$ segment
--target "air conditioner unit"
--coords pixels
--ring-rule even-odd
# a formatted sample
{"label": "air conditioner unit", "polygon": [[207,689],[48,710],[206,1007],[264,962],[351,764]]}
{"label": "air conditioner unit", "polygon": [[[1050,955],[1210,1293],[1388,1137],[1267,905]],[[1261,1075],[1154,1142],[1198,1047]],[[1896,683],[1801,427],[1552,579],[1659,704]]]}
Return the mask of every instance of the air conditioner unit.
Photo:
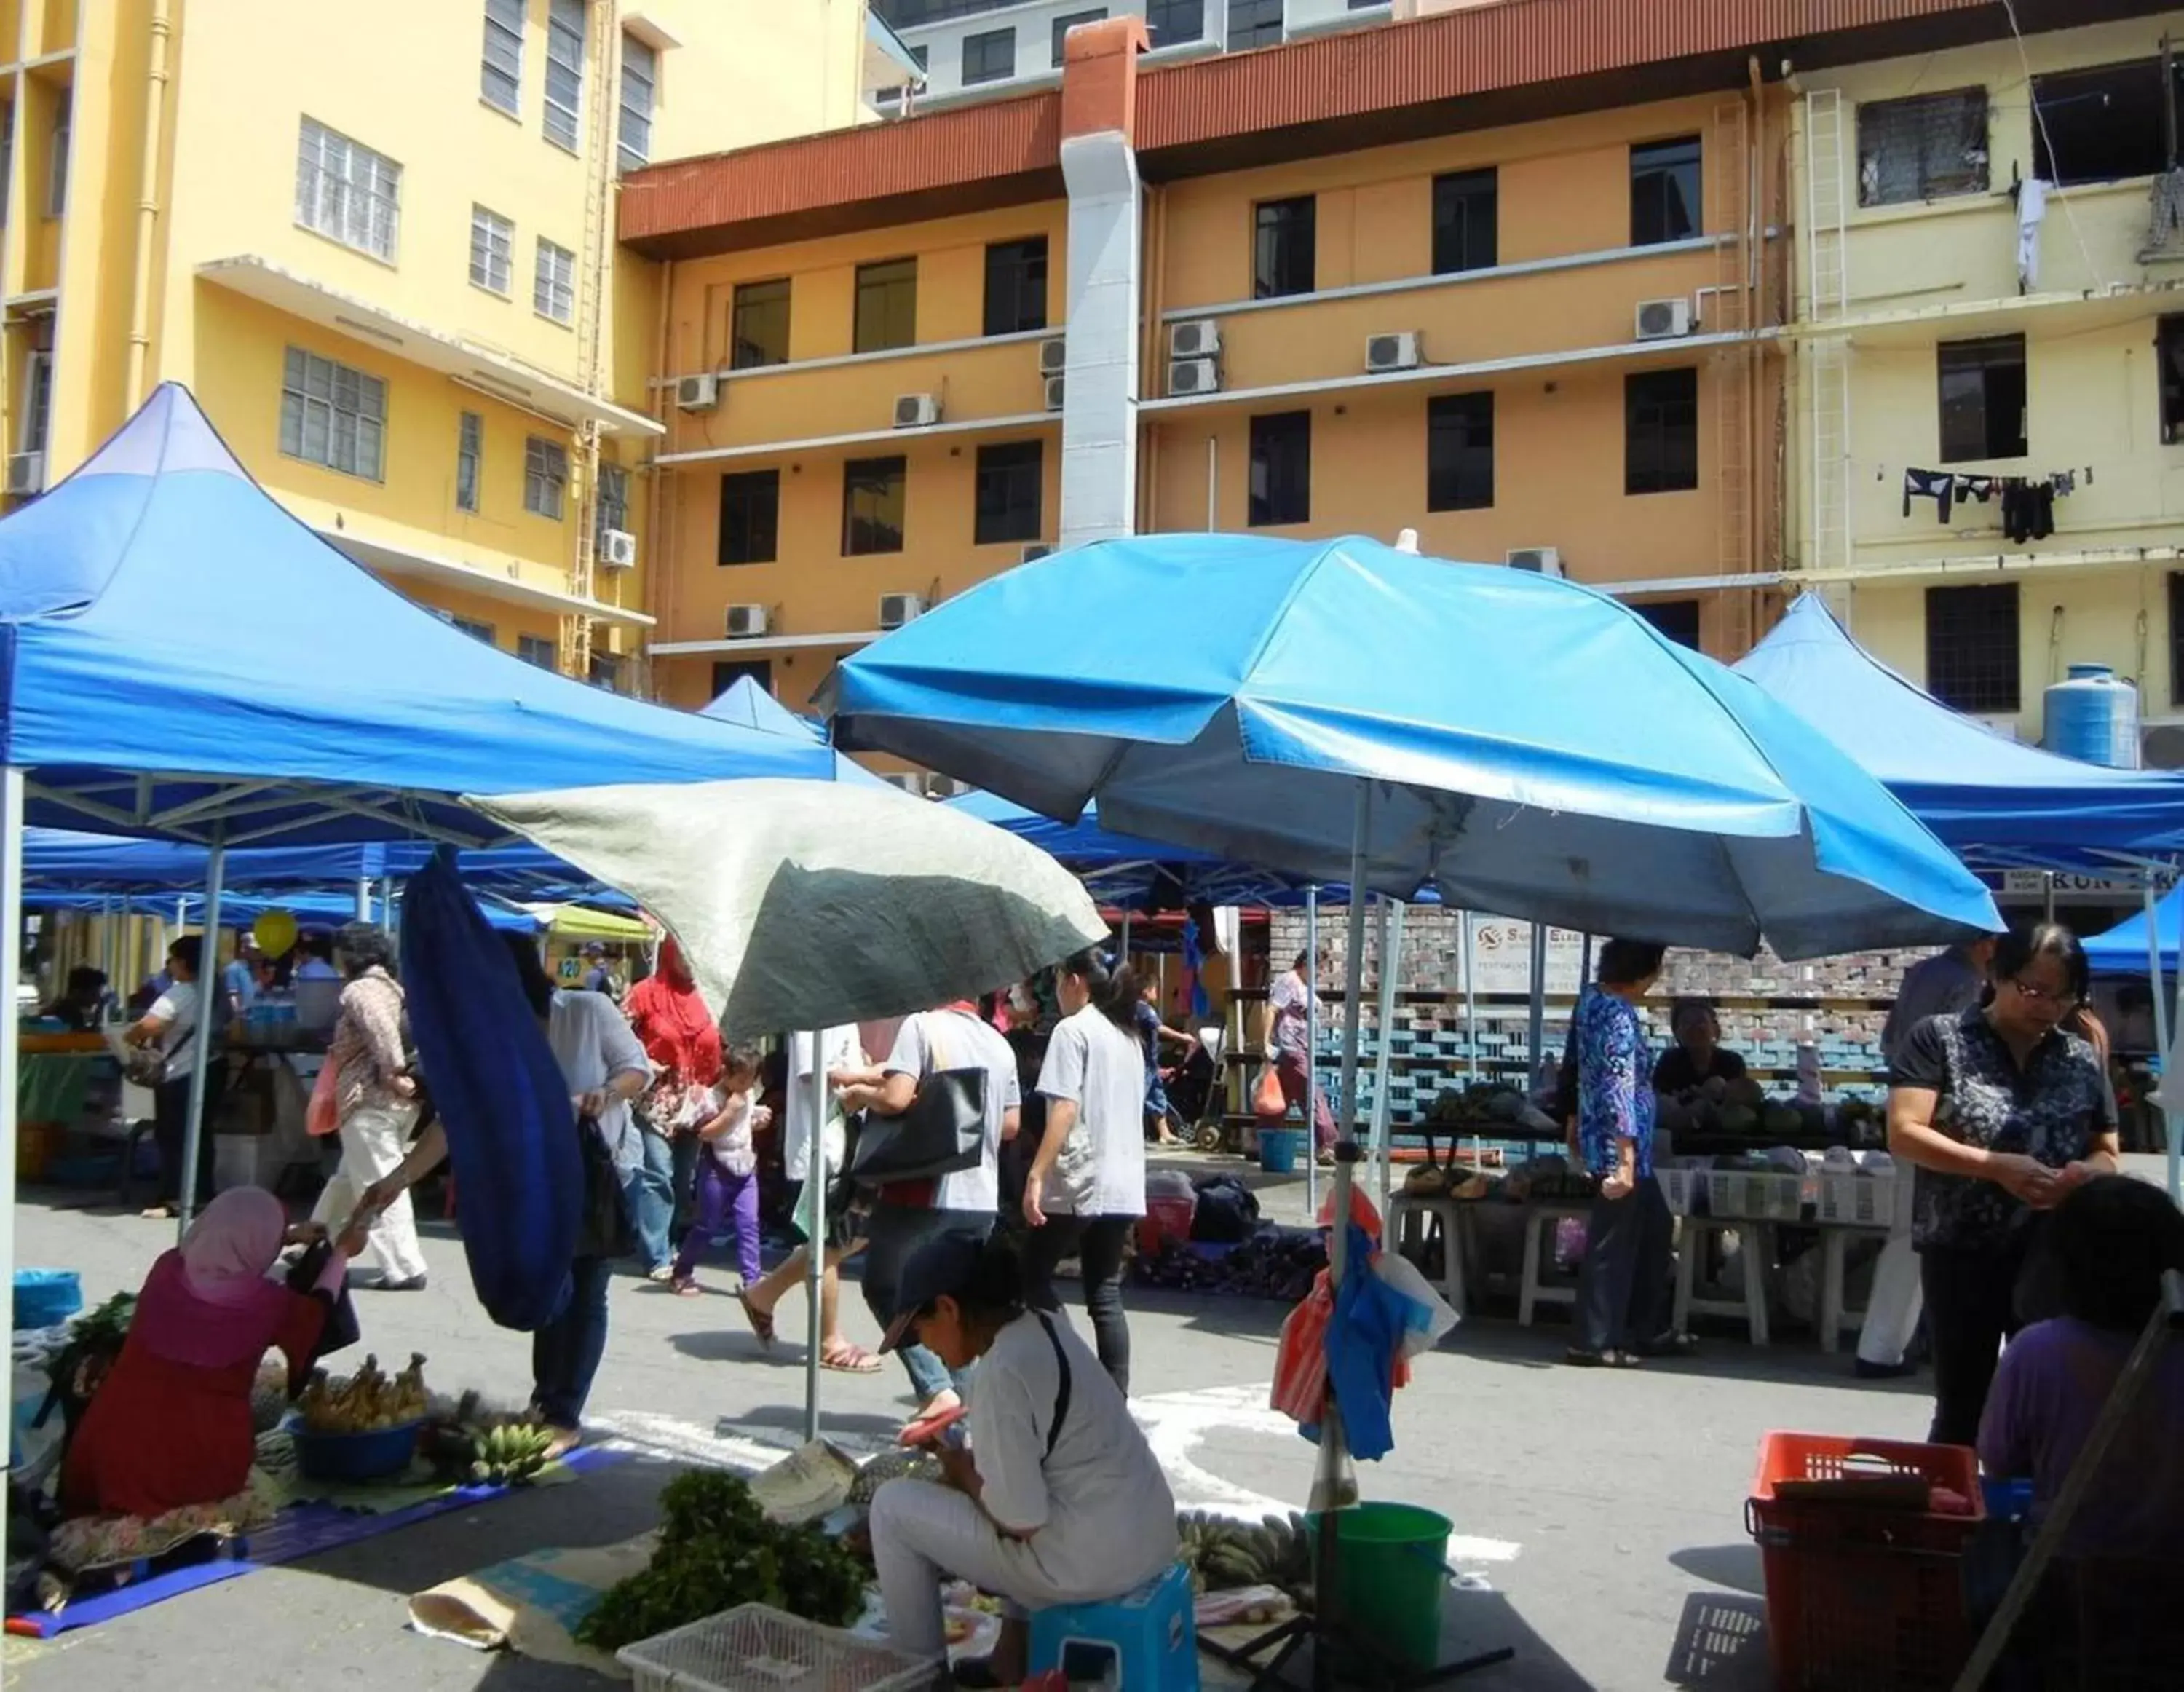
{"label": "air conditioner unit", "polygon": [[727,638],[734,640],[761,637],[768,632],[769,619],[767,607],[756,604],[734,604],[727,607],[725,619],[725,634]]}
{"label": "air conditioner unit", "polygon": [[1526,547],[1509,549],[1505,556],[1508,568],[1560,578],[1565,575],[1564,566],[1558,548],[1552,547]]}
{"label": "air conditioner unit", "polygon": [[2171,721],[2142,724],[2141,730],[2141,766],[2146,769],[2184,770],[2184,722]]}
{"label": "air conditioner unit", "polygon": [[28,496],[42,493],[45,486],[45,454],[40,450],[14,454],[8,457],[7,468],[6,493],[12,496]]}
{"label": "air conditioner unit", "polygon": [[1045,408],[1050,412],[1058,412],[1064,409],[1065,387],[1066,377],[1057,375],[1046,377],[1045,382]]}
{"label": "air conditioner unit", "polygon": [[919,772],[888,772],[883,777],[888,783],[913,796],[924,797],[926,777]]}
{"label": "air conditioner unit", "polygon": [[1691,334],[1694,326],[1691,302],[1686,298],[1678,297],[1639,302],[1635,309],[1635,338],[1641,342],[1683,337]]}
{"label": "air conditioner unit", "polygon": [[1066,338],[1056,337],[1041,342],[1039,348],[1039,370],[1042,376],[1058,377],[1066,370]]}
{"label": "air conditioner unit", "polygon": [[1222,386],[1217,361],[1210,356],[1173,360],[1168,366],[1167,393],[1172,396],[1217,392]]}
{"label": "air conditioner unit", "polygon": [[1367,374],[1378,374],[1417,369],[1420,364],[1419,337],[1416,332],[1404,331],[1373,335],[1368,337],[1365,360]]}
{"label": "air conditioner unit", "polygon": [[1026,544],[1022,549],[1021,562],[1029,563],[1051,555],[1056,549],[1054,545],[1042,542]]}
{"label": "air conditioner unit", "polygon": [[942,416],[939,398],[930,394],[912,394],[898,397],[894,404],[893,423],[895,428],[922,427],[938,423]]}
{"label": "air conditioner unit", "polygon": [[1212,319],[1174,323],[1170,326],[1168,339],[1169,357],[1173,360],[1203,359],[1217,355],[1222,349],[1218,323]]}
{"label": "air conditioner unit", "polygon": [[626,569],[633,567],[637,561],[637,537],[627,531],[610,528],[601,532],[598,561],[604,567],[610,569]]}
{"label": "air conditioner unit", "polygon": [[925,599],[920,594],[907,593],[891,593],[880,595],[878,620],[879,628],[885,632],[900,629],[922,615],[928,608]]}
{"label": "air conditioner unit", "polygon": [[710,372],[679,377],[677,384],[676,397],[678,408],[686,412],[708,411],[717,408],[720,398],[720,379],[717,374]]}

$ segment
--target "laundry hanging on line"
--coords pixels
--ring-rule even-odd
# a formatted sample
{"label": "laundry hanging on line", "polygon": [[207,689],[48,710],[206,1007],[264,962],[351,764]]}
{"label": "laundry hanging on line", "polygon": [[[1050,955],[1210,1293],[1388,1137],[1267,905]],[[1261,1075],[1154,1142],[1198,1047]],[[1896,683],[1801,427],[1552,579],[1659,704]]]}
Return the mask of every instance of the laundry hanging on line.
{"label": "laundry hanging on line", "polygon": [[1937,521],[1947,526],[1957,505],[1975,500],[1984,506],[1999,498],[2001,526],[2007,538],[2016,543],[2046,538],[2053,532],[2053,501],[2075,493],[2081,476],[2091,486],[2094,472],[2090,466],[2028,477],[1967,475],[1908,467],[1903,473],[1903,515],[1910,516],[1914,499],[1933,500],[1937,509]]}

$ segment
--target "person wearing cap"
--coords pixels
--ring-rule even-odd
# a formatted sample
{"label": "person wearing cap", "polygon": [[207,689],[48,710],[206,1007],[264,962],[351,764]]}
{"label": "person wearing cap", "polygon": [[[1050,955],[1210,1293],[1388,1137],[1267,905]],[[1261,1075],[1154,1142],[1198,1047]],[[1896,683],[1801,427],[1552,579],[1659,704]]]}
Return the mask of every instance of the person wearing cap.
{"label": "person wearing cap", "polygon": [[911,1656],[936,1660],[945,1648],[940,1587],[947,1578],[963,1579],[1011,1606],[993,1659],[956,1665],[958,1684],[1017,1686],[1025,1675],[1024,1610],[1107,1600],[1128,1593],[1173,1565],[1178,1553],[1175,1503],[1165,1475],[1118,1388],[1064,1318],[1025,1308],[1018,1265],[1006,1244],[952,1230],[928,1238],[905,1262],[883,1351],[918,1342],[952,1371],[978,1366],[968,1391],[967,1447],[944,1443],[938,1450],[943,1481],[894,1480],[874,1494],[868,1528],[892,1645]]}
{"label": "person wearing cap", "polygon": [[586,943],[582,953],[588,966],[582,982],[582,990],[614,995],[614,977],[606,963],[606,948],[602,942],[593,941]]}

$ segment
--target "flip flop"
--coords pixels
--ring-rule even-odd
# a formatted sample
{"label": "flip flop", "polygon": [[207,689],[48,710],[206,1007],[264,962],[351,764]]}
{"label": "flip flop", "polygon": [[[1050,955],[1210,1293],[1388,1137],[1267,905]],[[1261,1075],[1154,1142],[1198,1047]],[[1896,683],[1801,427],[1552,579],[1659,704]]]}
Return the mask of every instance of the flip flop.
{"label": "flip flop", "polygon": [[738,1291],[738,1300],[762,1348],[770,1351],[775,1344],[775,1322],[771,1313],[760,1311],[755,1305],[747,1293]]}
{"label": "flip flop", "polygon": [[670,1283],[671,1290],[677,1295],[686,1297],[697,1297],[702,1295],[702,1289],[694,1277],[677,1277]]}
{"label": "flip flop", "polygon": [[831,1353],[822,1351],[821,1365],[823,1369],[841,1372],[862,1375],[882,1372],[884,1366],[881,1358],[853,1344],[846,1344]]}
{"label": "flip flop", "polygon": [[905,1426],[898,1437],[900,1445],[916,1447],[934,1443],[949,1428],[962,1420],[968,1413],[968,1405],[960,1403],[948,1409],[922,1416]]}

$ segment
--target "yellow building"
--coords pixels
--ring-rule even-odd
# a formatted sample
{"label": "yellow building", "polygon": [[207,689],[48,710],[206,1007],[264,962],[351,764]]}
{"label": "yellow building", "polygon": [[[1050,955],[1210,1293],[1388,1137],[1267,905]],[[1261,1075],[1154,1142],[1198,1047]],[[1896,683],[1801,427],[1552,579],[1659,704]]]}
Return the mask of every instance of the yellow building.
{"label": "yellow building", "polygon": [[[387,0],[369,8],[267,0],[0,0],[0,137],[5,137],[4,353],[0,382],[11,504],[58,481],[163,380],[187,382],[248,467],[298,518],[392,582],[507,651],[616,686],[636,682],[650,494],[645,462],[660,431],[649,379],[658,361],[659,267],[614,245],[619,175],[649,160],[854,123],[868,115],[865,91],[901,75],[875,73],[863,0]],[[348,658],[329,629],[329,662]]]}
{"label": "yellow building", "polygon": [[[1797,73],[1797,323],[1790,452],[1795,498],[1786,527],[1798,584],[1823,590],[1863,644],[1947,701],[2031,740],[2041,737],[2042,692],[2075,663],[2101,663],[2138,683],[2147,719],[2184,722],[2184,204],[2172,48],[2184,36],[2184,10],[2128,3],[2092,7],[2018,5],[2019,38],[2000,8],[1945,51],[1908,53]],[[2148,736],[2149,756],[2176,765],[2175,728]],[[2109,21],[2060,28],[2097,14]]]}

